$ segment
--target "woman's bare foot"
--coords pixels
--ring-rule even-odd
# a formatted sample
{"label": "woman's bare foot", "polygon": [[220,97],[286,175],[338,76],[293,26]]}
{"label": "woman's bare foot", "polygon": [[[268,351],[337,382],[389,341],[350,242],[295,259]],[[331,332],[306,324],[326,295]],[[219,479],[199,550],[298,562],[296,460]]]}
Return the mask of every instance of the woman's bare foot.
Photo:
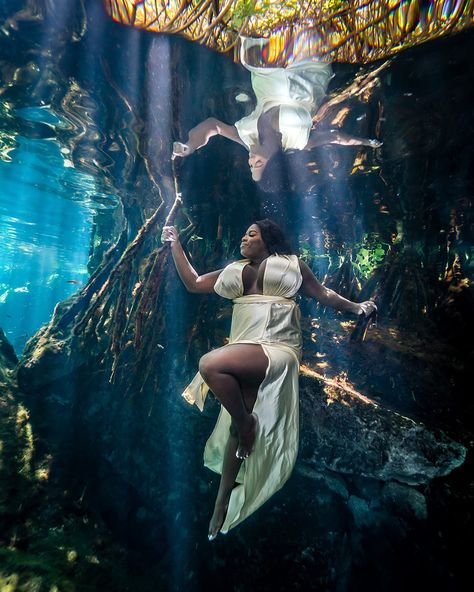
{"label": "woman's bare foot", "polygon": [[224,522],[227,512],[230,494],[225,501],[220,502],[217,499],[215,504],[214,511],[209,524],[208,538],[210,541],[215,539],[220,531]]}
{"label": "woman's bare foot", "polygon": [[244,431],[240,429],[238,436],[239,441],[236,453],[236,457],[239,459],[246,459],[250,454],[252,452],[256,437],[258,428],[258,419],[255,413],[251,413],[250,416],[251,423],[248,429]]}

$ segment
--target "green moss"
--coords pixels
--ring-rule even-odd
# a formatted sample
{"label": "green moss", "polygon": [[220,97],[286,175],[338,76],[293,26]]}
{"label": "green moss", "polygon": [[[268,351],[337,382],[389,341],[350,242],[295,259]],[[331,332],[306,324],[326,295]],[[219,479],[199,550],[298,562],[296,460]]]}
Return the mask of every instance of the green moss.
{"label": "green moss", "polygon": [[367,280],[378,266],[382,263],[390,248],[390,245],[381,241],[376,235],[370,234],[366,234],[363,239],[353,250],[353,257],[352,262],[355,270],[360,280]]}
{"label": "green moss", "polygon": [[29,478],[32,476],[32,465],[34,450],[34,438],[28,412],[23,405],[19,404],[17,409],[16,420],[16,427],[17,437],[20,444],[19,463],[19,474],[24,477]]}

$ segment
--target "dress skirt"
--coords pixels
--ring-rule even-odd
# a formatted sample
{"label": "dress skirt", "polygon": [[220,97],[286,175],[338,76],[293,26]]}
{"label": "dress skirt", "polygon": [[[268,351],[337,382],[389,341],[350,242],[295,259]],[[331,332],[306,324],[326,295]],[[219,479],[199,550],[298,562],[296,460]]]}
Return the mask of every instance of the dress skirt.
{"label": "dress skirt", "polygon": [[[297,457],[299,436],[299,411],[298,388],[299,363],[301,339],[299,325],[299,308],[293,300],[275,296],[251,295],[235,299],[229,345],[236,343],[260,344],[268,359],[268,364],[265,377],[258,391],[254,411],[258,418],[259,426],[253,451],[243,462],[236,480],[238,484],[232,491],[226,516],[221,532],[225,533],[245,519],[257,509],[272,495],[282,487],[292,472]],[[224,454],[229,434],[231,417],[222,405],[216,426],[206,444],[204,454],[204,465],[214,471],[221,474]],[[195,404],[202,410],[208,387],[198,373],[183,394],[187,401]]]}

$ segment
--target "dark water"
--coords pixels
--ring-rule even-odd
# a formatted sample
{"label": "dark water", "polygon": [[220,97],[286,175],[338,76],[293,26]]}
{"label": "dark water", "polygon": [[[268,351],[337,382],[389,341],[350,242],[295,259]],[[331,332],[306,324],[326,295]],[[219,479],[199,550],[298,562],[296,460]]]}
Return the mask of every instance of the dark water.
{"label": "dark water", "polygon": [[[265,192],[250,180],[245,149],[218,137],[187,160],[170,162],[172,141],[185,139],[188,129],[210,115],[232,123],[250,111],[252,104],[235,101],[237,93],[252,93],[248,72],[230,59],[178,39],[132,31],[109,22],[99,2],[69,2],[53,9],[49,2],[27,3],[22,14],[14,2],[2,1],[0,45],[0,325],[19,357],[25,344],[49,320],[60,301],[53,324],[29,342],[15,376],[13,354],[1,343],[2,428],[0,590],[198,590],[221,586],[236,590],[461,590],[470,565],[467,553],[472,537],[472,376],[474,316],[473,279],[473,33],[468,32],[400,53],[385,67],[368,97],[348,99],[343,130],[356,136],[381,138],[383,146],[376,150],[332,146],[286,157],[289,181],[279,193]],[[209,544],[205,534],[219,480],[202,467],[202,450],[219,410],[213,399],[202,415],[178,397],[203,353],[222,344],[229,327],[230,307],[215,297],[188,296],[170,264],[153,274],[149,265],[159,245],[159,232],[173,199],[176,181],[185,203],[175,222],[182,229],[193,222],[187,247],[199,272],[219,267],[238,256],[238,238],[255,217],[269,216],[280,222],[319,279],[351,300],[378,299],[380,323],[361,344],[350,344],[355,318],[325,310],[302,298],[305,369],[301,378],[301,443],[296,469],[286,486],[240,526]],[[130,268],[81,330],[73,329],[105,281],[123,272],[118,261],[143,224],[163,202],[157,227],[132,255]],[[136,310],[131,290],[146,276],[161,282],[148,303],[143,342],[132,350],[131,323],[121,325],[119,293],[126,294],[125,316]],[[336,64],[329,92],[339,92],[372,69]],[[109,346],[114,325],[120,331],[118,359]]]}

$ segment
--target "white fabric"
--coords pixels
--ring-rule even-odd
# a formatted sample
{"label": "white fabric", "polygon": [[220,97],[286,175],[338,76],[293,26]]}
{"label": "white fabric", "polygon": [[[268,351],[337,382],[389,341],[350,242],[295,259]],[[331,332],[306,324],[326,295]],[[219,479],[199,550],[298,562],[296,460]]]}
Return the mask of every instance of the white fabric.
{"label": "white fabric", "polygon": [[[282,296],[286,298],[291,298],[296,295],[301,285],[302,279],[299,266],[298,259],[295,255],[272,255],[266,259],[263,275],[263,294],[275,296]],[[248,258],[234,263],[227,266],[220,275],[213,290],[223,298],[234,299],[243,295],[244,290],[242,278],[243,269],[249,262]]]}
{"label": "white fabric", "polygon": [[304,149],[307,145],[312,124],[312,119],[326,94],[329,82],[333,74],[331,64],[319,61],[307,60],[294,63],[284,68],[266,68],[250,66],[245,60],[246,45],[255,40],[246,38],[242,42],[241,60],[245,68],[251,72],[251,82],[257,101],[255,109],[251,114],[236,122],[235,125],[240,137],[248,149],[258,143],[258,136],[257,123],[260,115],[273,107],[280,106],[279,121],[279,130],[282,135],[282,146],[284,150],[295,149]]}
{"label": "white fabric", "polygon": [[[263,283],[264,294],[243,296],[242,271],[248,261],[240,261],[227,266],[220,275],[215,287],[217,293],[227,298],[233,298],[234,306],[229,344],[242,343],[259,343],[268,359],[266,375],[258,391],[254,409],[259,421],[259,427],[253,451],[247,459],[243,462],[237,478],[238,485],[232,491],[226,516],[221,532],[225,533],[250,515],[284,484],[290,475],[297,457],[299,432],[298,405],[298,377],[301,346],[300,314],[298,305],[291,298],[298,290],[302,281],[297,256],[271,256],[266,261]],[[231,417],[222,406],[216,425],[205,447],[204,464],[212,470],[221,473],[225,446],[228,440]],[[183,394],[187,401],[195,404],[202,410],[208,389],[198,372]]]}

